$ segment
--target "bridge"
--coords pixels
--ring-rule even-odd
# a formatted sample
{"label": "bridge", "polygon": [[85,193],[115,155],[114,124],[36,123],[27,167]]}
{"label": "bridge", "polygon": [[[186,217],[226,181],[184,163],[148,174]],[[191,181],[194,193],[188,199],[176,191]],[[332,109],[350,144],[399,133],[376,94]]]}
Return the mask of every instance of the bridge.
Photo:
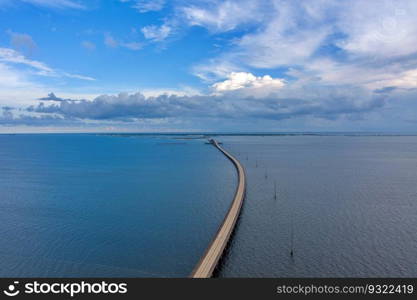
{"label": "bridge", "polygon": [[221,257],[233,231],[240,213],[243,202],[245,196],[246,182],[245,172],[243,167],[238,160],[222,148],[216,140],[212,139],[209,142],[225,155],[234,165],[237,171],[238,177],[238,183],[233,201],[223,221],[214,238],[191,274],[191,278],[210,278],[218,262]]}

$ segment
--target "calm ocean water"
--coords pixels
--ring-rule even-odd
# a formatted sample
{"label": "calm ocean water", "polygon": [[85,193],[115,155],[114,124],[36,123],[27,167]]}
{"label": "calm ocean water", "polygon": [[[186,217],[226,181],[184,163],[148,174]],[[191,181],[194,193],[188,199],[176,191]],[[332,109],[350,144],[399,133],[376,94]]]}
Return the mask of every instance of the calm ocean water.
{"label": "calm ocean water", "polygon": [[[244,165],[248,176],[247,196],[238,226],[228,252],[217,275],[224,277],[364,277],[373,276],[378,277],[417,276],[417,136],[307,136],[243,137],[220,137],[226,149],[235,154]],[[291,235],[293,235],[293,259],[290,255]],[[277,184],[277,200],[274,199],[274,180]]]}
{"label": "calm ocean water", "polygon": [[[237,176],[232,165],[219,151],[199,140],[157,136],[133,136],[75,135],[0,135],[0,276],[133,276],[150,277],[187,276],[203,253],[222,220],[234,194]],[[417,136],[220,136],[223,146],[242,162],[248,175],[247,198],[230,246],[215,275],[222,277],[294,277],[417,276]],[[277,198],[274,199],[274,182],[277,186]],[[294,256],[290,256],[292,235]]]}
{"label": "calm ocean water", "polygon": [[234,194],[236,177],[234,168],[218,151],[199,140],[178,140],[160,137],[130,137],[79,135],[0,135],[0,276],[49,276],[53,277],[86,276],[132,276],[151,277],[188,276],[207,246],[222,220]]}

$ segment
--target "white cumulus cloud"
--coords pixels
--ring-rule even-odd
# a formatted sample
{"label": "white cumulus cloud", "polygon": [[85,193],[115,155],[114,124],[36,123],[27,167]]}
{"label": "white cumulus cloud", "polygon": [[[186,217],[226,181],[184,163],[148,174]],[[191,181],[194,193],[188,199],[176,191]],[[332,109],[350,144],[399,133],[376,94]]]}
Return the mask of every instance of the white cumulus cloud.
{"label": "white cumulus cloud", "polygon": [[157,41],[161,41],[165,39],[170,35],[171,31],[171,27],[167,25],[164,24],[160,26],[152,25],[151,25],[143,27],[141,30],[145,38],[150,40]]}
{"label": "white cumulus cloud", "polygon": [[279,89],[285,86],[284,80],[279,78],[273,78],[268,75],[260,76],[256,76],[250,73],[244,72],[233,72],[229,74],[228,79],[221,82],[216,83],[212,86],[216,92],[224,92],[237,90],[245,88],[260,89]]}
{"label": "white cumulus cloud", "polygon": [[[212,1],[190,1],[183,8],[188,24],[202,26],[215,33],[236,29],[249,24],[254,30],[243,31],[233,39],[229,46],[217,55],[201,62],[193,67],[193,73],[204,80],[219,77],[222,66],[228,66],[228,72],[236,72],[249,69],[261,69],[288,68],[288,75],[304,82],[309,78],[313,83],[330,84],[355,84],[372,89],[382,87],[386,84],[401,86],[412,86],[414,81],[413,72],[417,65],[416,57],[417,51],[417,20],[414,13],[417,8],[417,0],[379,0],[371,1],[353,0],[349,1],[319,0],[315,1],[305,0],[292,1],[280,0],[252,0],[250,5],[256,6],[251,10],[245,10],[246,1],[233,0],[221,1]],[[260,15],[260,19],[243,16],[249,11],[253,15]]]}

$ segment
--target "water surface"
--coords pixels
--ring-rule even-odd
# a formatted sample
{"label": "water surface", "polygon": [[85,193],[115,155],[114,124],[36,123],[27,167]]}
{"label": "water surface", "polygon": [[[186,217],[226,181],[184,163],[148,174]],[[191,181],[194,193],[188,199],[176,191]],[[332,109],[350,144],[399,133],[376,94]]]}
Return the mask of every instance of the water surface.
{"label": "water surface", "polygon": [[[72,277],[95,276],[183,277],[188,275],[206,248],[224,217],[233,197],[236,185],[236,174],[233,165],[215,148],[204,143],[200,136],[75,135],[0,135],[0,276]],[[238,158],[245,167],[248,179],[247,195],[237,229],[215,276],[225,277],[417,277],[417,136],[321,136],[297,135],[292,136],[218,136],[225,149]],[[274,194],[274,182],[278,188],[276,200]],[[290,256],[291,244],[295,255]]]}
{"label": "water surface", "polygon": [[[417,277],[417,136],[409,136],[228,136],[219,138],[224,144],[224,148],[234,154],[245,166],[248,179],[247,195],[239,223],[230,247],[217,275],[223,277],[383,277]],[[290,256],[292,230],[294,257]],[[274,180],[277,185],[277,200],[274,199]]]}
{"label": "water surface", "polygon": [[235,191],[236,174],[232,165],[219,151],[200,140],[179,140],[172,137],[132,136],[70,135],[0,135],[0,277],[32,276],[69,277],[101,276],[180,277],[188,276],[214,235],[226,212]]}

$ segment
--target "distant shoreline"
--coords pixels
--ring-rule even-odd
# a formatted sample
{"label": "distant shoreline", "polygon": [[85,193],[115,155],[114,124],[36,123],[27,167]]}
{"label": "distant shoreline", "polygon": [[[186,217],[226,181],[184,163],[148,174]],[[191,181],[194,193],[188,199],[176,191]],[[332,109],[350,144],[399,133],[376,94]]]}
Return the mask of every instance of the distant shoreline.
{"label": "distant shoreline", "polygon": [[223,136],[417,136],[417,132],[268,132],[252,132],[254,133],[246,132],[14,132],[0,132],[0,135],[92,135],[115,136],[177,136],[188,137],[202,138],[206,139],[210,137]]}

